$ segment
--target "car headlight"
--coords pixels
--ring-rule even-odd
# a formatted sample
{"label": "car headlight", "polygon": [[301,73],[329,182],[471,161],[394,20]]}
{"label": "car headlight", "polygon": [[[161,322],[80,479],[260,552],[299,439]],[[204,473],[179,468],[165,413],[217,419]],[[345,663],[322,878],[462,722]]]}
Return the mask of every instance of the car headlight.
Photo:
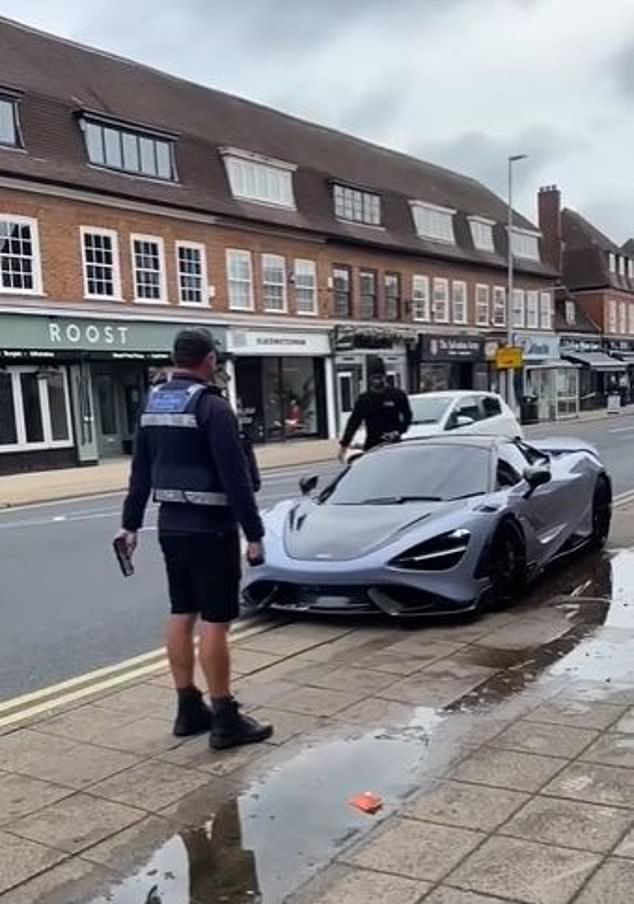
{"label": "car headlight", "polygon": [[421,543],[400,554],[388,563],[391,567],[421,571],[442,571],[451,569],[459,563],[467,549],[470,538],[470,531],[463,529],[458,529],[437,536]]}

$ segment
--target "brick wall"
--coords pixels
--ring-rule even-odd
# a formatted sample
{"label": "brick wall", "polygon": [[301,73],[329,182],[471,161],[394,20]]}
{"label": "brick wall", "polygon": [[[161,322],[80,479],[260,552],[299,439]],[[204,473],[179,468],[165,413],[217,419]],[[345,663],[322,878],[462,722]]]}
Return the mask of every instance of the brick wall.
{"label": "brick wall", "polygon": [[[411,300],[411,277],[416,274],[466,281],[469,325],[475,324],[475,285],[480,283],[490,286],[506,286],[505,271],[403,255],[300,236],[296,238],[272,229],[239,228],[193,222],[183,219],[17,190],[0,189],[0,214],[17,214],[38,219],[44,291],[48,303],[65,302],[114,312],[121,311],[121,302],[86,300],[84,296],[80,236],[80,225],[117,231],[123,304],[132,306],[134,294],[130,235],[136,233],[160,237],[164,240],[167,290],[170,305],[178,304],[175,241],[201,242],[206,248],[209,283],[215,287],[215,297],[211,303],[211,311],[226,312],[228,307],[226,280],[225,252],[228,247],[252,251],[256,312],[262,313],[261,253],[272,253],[285,256],[287,273],[291,272],[293,257],[309,259],[317,262],[319,312],[322,317],[330,317],[334,296],[328,285],[334,263],[352,267],[353,313],[359,310],[359,269],[365,268],[377,271],[379,313],[381,318],[383,277],[385,272],[401,274],[402,299]],[[552,281],[515,273],[516,288],[544,289],[552,286]],[[295,312],[294,289],[288,285],[289,315]],[[143,311],[155,309],[165,312],[165,305],[142,304]],[[404,319],[412,320],[406,305]]]}

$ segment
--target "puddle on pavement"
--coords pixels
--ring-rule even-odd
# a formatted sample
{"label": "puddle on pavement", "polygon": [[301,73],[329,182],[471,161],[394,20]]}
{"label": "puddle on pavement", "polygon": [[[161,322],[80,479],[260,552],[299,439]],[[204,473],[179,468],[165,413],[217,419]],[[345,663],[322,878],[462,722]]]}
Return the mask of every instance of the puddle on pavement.
{"label": "puddle on pavement", "polygon": [[[634,551],[620,551],[577,560],[544,579],[517,608],[518,618],[532,617],[543,625],[552,616],[557,635],[547,642],[519,649],[497,649],[476,643],[465,654],[469,663],[498,670],[493,676],[443,710],[413,708],[409,724],[397,728],[353,731],[343,724],[291,747],[277,749],[277,765],[217,809],[202,827],[175,833],[140,863],[135,873],[89,904],[279,904],[345,845],[394,811],[405,796],[421,785],[434,762],[446,762],[449,726],[484,712],[495,712],[495,705],[546,679],[566,678],[634,685],[634,659],[630,653],[634,634]],[[369,790],[380,794],[386,804],[379,815],[371,818],[356,812],[347,803],[352,796]]]}

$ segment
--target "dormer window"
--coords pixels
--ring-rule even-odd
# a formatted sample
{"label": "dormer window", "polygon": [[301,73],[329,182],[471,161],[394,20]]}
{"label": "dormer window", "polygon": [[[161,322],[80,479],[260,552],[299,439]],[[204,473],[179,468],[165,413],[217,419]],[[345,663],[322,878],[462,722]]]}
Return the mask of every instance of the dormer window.
{"label": "dormer window", "polygon": [[608,252],[608,261],[609,269],[610,273],[616,274],[617,271],[616,256],[613,252]]}
{"label": "dormer window", "polygon": [[493,226],[495,225],[494,221],[476,216],[471,216],[469,221],[472,238],[474,245],[477,250],[488,252],[494,252]]}
{"label": "dormer window", "polygon": [[176,181],[176,173],[174,161],[174,138],[131,128],[115,122],[84,117],[81,121],[81,126],[84,132],[86,148],[90,163],[96,165],[130,174],[170,181]]}
{"label": "dormer window", "polygon": [[455,242],[453,223],[454,210],[424,203],[419,201],[409,201],[415,226],[418,236],[424,239],[454,244]]}
{"label": "dormer window", "polygon": [[17,115],[17,107],[16,100],[12,98],[0,95],[0,145],[12,147],[16,147],[20,146],[20,142]]}
{"label": "dormer window", "polygon": [[381,226],[381,199],[379,195],[339,184],[335,184],[333,188],[335,215],[340,219],[371,226]]}
{"label": "dormer window", "polygon": [[626,274],[626,259],[622,256],[617,257],[618,263],[618,274],[624,277]]}
{"label": "dormer window", "polygon": [[567,300],[565,303],[565,317],[567,325],[575,325],[576,321],[576,307],[575,302],[571,300]]}
{"label": "dormer window", "polygon": [[634,279],[634,260],[630,259],[628,259],[628,277],[630,280]]}
{"label": "dormer window", "polygon": [[540,261],[539,246],[540,233],[519,229],[514,227],[512,233],[512,251],[514,256],[531,260]]}
{"label": "dormer window", "polygon": [[224,148],[219,151],[223,157],[231,191],[234,198],[272,206],[295,209],[292,174],[296,169],[295,165],[230,148]]}

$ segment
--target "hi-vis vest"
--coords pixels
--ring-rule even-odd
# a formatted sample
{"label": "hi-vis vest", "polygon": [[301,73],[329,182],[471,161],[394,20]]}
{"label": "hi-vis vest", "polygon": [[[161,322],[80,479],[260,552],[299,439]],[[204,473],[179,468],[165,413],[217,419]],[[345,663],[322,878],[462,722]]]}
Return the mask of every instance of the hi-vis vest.
{"label": "hi-vis vest", "polygon": [[177,378],[154,387],[149,392],[140,421],[141,430],[148,433],[153,453],[152,479],[153,487],[153,497],[156,502],[181,503],[212,506],[225,506],[229,503],[226,496],[221,490],[220,481],[212,459],[207,438],[198,421],[196,409],[202,396],[208,389],[204,384]]}

